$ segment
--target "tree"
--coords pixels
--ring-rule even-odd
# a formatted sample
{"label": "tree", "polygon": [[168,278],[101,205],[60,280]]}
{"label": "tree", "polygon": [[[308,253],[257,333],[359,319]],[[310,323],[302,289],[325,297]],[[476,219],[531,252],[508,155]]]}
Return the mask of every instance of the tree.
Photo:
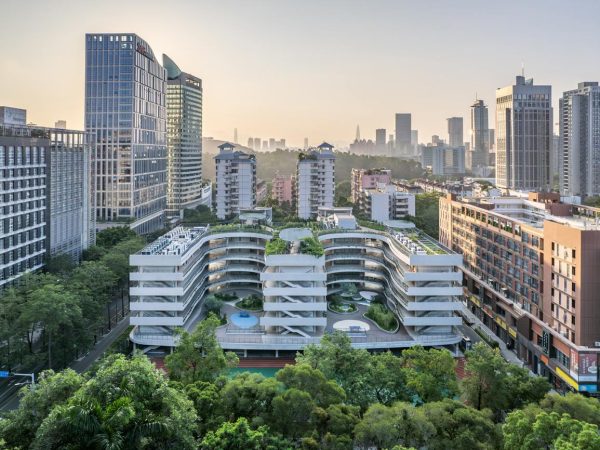
{"label": "tree", "polygon": [[119,243],[126,240],[137,237],[136,233],[127,226],[118,226],[116,227],[112,227],[102,230],[96,234],[96,245],[103,248],[108,249],[112,248]]}
{"label": "tree", "polygon": [[59,254],[57,255],[46,258],[44,267],[47,272],[54,275],[57,275],[64,278],[71,273],[76,266],[71,256],[66,254]]}
{"label": "tree", "polygon": [[204,307],[208,315],[209,314],[213,314],[220,317],[221,310],[223,306],[224,302],[213,294],[211,294],[204,300]]}
{"label": "tree", "polygon": [[411,446],[419,448],[425,445],[431,436],[435,434],[435,429],[424,415],[422,409],[414,407],[410,404],[399,402],[390,407],[385,406],[377,403],[370,406],[361,420],[355,427],[355,437],[357,442],[364,447],[374,446],[379,449],[386,449],[398,445]]}
{"label": "tree", "polygon": [[31,295],[31,300],[25,305],[21,319],[35,326],[39,326],[44,331],[47,341],[48,368],[53,368],[53,351],[56,344],[63,352],[76,343],[76,328],[81,325],[81,310],[76,297],[62,286],[57,284],[47,284],[35,290]]}
{"label": "tree", "polygon": [[324,335],[319,345],[312,344],[305,347],[304,353],[296,356],[297,364],[306,364],[313,368],[318,369],[328,378],[336,381],[346,393],[348,401],[352,404],[358,405],[366,409],[371,402],[370,393],[364,387],[369,383],[370,355],[366,350],[352,348],[350,338],[342,332],[337,331],[333,333]]}
{"label": "tree", "polygon": [[50,370],[43,372],[38,379],[35,389],[31,389],[29,386],[22,388],[20,392],[21,398],[18,409],[10,412],[5,416],[5,420],[0,421],[0,439],[4,439],[9,448],[26,449],[30,447],[35,437],[35,433],[43,421],[54,407],[65,403],[84,383],[84,378],[72,370],[68,369],[57,374]]}
{"label": "tree", "polygon": [[427,234],[437,239],[439,234],[439,199],[442,195],[434,192],[432,193],[427,193],[417,194],[415,200],[415,216],[409,218],[416,226]]}
{"label": "tree", "polygon": [[291,450],[293,447],[290,442],[275,436],[270,436],[267,426],[262,426],[254,430],[250,428],[247,419],[243,418],[239,418],[236,422],[225,422],[214,432],[210,432],[205,435],[200,445],[200,450]]}
{"label": "tree", "polygon": [[371,361],[370,382],[367,387],[373,392],[372,396],[374,400],[385,405],[389,406],[398,401],[410,401],[406,381],[405,372],[402,367],[402,359],[387,351],[387,352],[372,354]]}
{"label": "tree", "polygon": [[556,412],[561,415],[566,413],[574,419],[594,424],[600,426],[600,402],[594,398],[587,398],[582,395],[574,393],[567,393],[566,395],[550,394],[540,401],[539,406],[542,410],[549,413]]}
{"label": "tree", "polygon": [[509,450],[526,450],[549,449],[578,450],[600,450],[600,436],[598,432],[598,426],[573,419],[567,414],[561,415],[555,412],[550,413],[542,412],[536,415],[529,411],[516,410],[508,415],[505,423],[502,428],[504,436],[504,449]]}
{"label": "tree", "polygon": [[422,407],[425,416],[435,428],[436,432],[428,441],[427,448],[431,450],[464,449],[491,450],[501,448],[502,436],[492,420],[492,416],[489,410],[479,411],[454,400],[446,399],[438,402],[425,403]]}
{"label": "tree", "polygon": [[253,426],[258,426],[266,424],[272,411],[272,403],[274,398],[283,390],[283,386],[275,378],[266,378],[260,374],[255,373],[243,372],[235,377],[225,385],[221,391],[221,406],[226,419],[230,421],[234,421],[242,417],[246,417]]}
{"label": "tree", "polygon": [[186,331],[180,331],[178,344],[174,352],[165,358],[165,365],[172,379],[181,381],[185,384],[193,383],[197,381],[212,381],[228,368],[237,366],[239,361],[236,355],[231,352],[224,353],[216,338],[215,331],[220,324],[219,319],[212,315],[208,315],[191,334]]}
{"label": "tree", "polygon": [[199,434],[204,435],[207,431],[216,429],[225,419],[222,413],[220,393],[220,389],[216,384],[202,381],[198,381],[191,384],[177,386],[179,389],[184,390],[188,398],[193,402],[198,417],[197,425]]}
{"label": "tree", "polygon": [[334,404],[325,409],[316,406],[313,412],[313,420],[317,436],[315,436],[315,448],[332,450],[353,449],[353,430],[360,420],[360,407],[344,404]]}
{"label": "tree", "polygon": [[417,397],[419,402],[425,402],[438,401],[444,398],[452,398],[458,394],[458,385],[456,379],[455,367],[456,363],[452,355],[448,350],[442,349],[441,350],[433,349],[426,350],[422,347],[416,346],[403,351],[402,356],[403,375],[410,394]]}
{"label": "tree", "polygon": [[310,394],[295,388],[288,388],[283,393],[273,398],[272,405],[272,411],[269,423],[272,429],[292,439],[297,439],[311,431],[314,427],[313,420],[313,412],[315,407],[315,403]]}
{"label": "tree", "polygon": [[105,248],[97,245],[93,245],[83,251],[82,257],[83,261],[98,261],[108,252]]}
{"label": "tree", "polygon": [[502,412],[521,407],[528,403],[539,401],[551,387],[543,378],[530,376],[527,370],[507,362],[502,357],[498,349],[493,349],[482,343],[477,343],[472,350],[466,353],[465,376],[462,382],[462,393],[466,403],[479,410],[487,408],[491,409],[499,421]]}
{"label": "tree", "polygon": [[192,402],[181,392],[169,387],[163,376],[144,355],[136,355],[129,360],[123,355],[113,355],[102,361],[96,374],[79,389],[66,404],[56,406],[44,420],[37,432],[32,449],[80,448],[93,449],[131,448],[165,448],[192,449],[196,448],[194,433],[196,418]]}
{"label": "tree", "polygon": [[287,389],[294,388],[308,393],[318,406],[325,408],[332,404],[345,402],[346,396],[342,388],[333,381],[327,380],[321,371],[313,368],[305,364],[298,364],[294,365],[288,365],[277,372],[276,379],[285,385]]}

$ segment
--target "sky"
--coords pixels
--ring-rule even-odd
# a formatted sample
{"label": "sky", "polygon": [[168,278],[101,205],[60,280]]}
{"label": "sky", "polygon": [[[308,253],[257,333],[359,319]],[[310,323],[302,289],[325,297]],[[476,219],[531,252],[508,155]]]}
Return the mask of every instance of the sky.
{"label": "sky", "polygon": [[183,70],[204,79],[204,136],[232,140],[234,127],[238,129],[239,142],[245,144],[249,136],[286,138],[289,145],[301,145],[306,136],[312,146],[324,140],[339,145],[353,141],[358,124],[363,138],[374,138],[375,128],[385,128],[393,134],[395,112],[412,112],[413,128],[419,130],[419,142],[428,142],[433,133],[447,138],[446,117],[465,117],[465,139],[468,139],[469,107],[477,96],[490,104],[490,128],[494,122],[495,89],[513,83],[523,64],[526,77],[533,77],[536,84],[552,84],[555,108],[563,91],[575,88],[578,82],[600,80],[600,27],[596,24],[600,13],[600,1],[579,1],[383,0],[100,0],[0,0],[0,104],[28,109],[28,121],[51,127],[57,119],[65,119],[70,128],[83,128],[84,88],[84,36],[86,32],[135,32],[148,42],[156,55],[168,54]]}

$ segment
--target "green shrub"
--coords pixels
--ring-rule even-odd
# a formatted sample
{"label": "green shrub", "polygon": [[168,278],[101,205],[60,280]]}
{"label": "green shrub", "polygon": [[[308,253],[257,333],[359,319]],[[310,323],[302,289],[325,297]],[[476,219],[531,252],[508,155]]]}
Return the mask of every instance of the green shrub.
{"label": "green shrub", "polygon": [[383,329],[387,331],[393,331],[397,328],[398,324],[394,314],[390,311],[384,306],[380,304],[372,304],[365,315],[368,318],[372,320],[376,323]]}
{"label": "green shrub", "polygon": [[287,253],[287,242],[277,236],[269,241],[266,245],[265,250],[265,255],[276,255],[283,254]]}
{"label": "green shrub", "polygon": [[235,304],[238,308],[250,310],[261,310],[263,307],[263,299],[258,296],[253,294],[243,299]]}
{"label": "green shrub", "polygon": [[316,257],[320,257],[324,255],[324,250],[322,244],[317,238],[313,237],[307,237],[301,241],[300,252],[304,254],[308,254]]}

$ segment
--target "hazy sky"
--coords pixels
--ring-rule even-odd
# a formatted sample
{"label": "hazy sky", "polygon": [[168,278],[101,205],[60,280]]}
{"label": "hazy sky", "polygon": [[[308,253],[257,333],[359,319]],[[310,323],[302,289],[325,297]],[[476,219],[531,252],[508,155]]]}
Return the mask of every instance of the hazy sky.
{"label": "hazy sky", "polygon": [[148,42],[157,56],[167,52],[182,69],[204,79],[204,135],[231,140],[234,126],[238,128],[240,144],[250,136],[286,138],[292,145],[300,145],[306,135],[314,145],[320,141],[350,142],[359,123],[363,137],[374,138],[374,129],[382,127],[392,134],[394,112],[411,112],[422,143],[435,133],[447,138],[446,117],[465,116],[465,140],[468,136],[468,109],[476,95],[490,103],[490,123],[493,127],[495,88],[512,83],[524,61],[526,76],[532,76],[538,84],[552,84],[555,106],[562,91],[574,88],[579,81],[600,79],[600,27],[600,1],[464,1],[458,0],[434,1],[220,0],[69,1],[0,0],[0,104],[27,108],[29,120],[46,126],[65,118],[71,128],[83,127],[84,85],[84,33],[89,32],[135,32]]}

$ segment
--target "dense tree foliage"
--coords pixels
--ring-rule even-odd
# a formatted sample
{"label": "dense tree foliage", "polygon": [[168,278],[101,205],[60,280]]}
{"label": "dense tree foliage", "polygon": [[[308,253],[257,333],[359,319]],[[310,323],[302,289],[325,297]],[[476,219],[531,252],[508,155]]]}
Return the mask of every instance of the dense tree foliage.
{"label": "dense tree foliage", "polygon": [[86,251],[82,264],[75,266],[69,256],[61,255],[48,259],[46,273],[40,272],[23,275],[14,286],[0,293],[0,341],[7,344],[0,346],[0,369],[27,371],[46,368],[63,368],[93,345],[97,336],[106,323],[108,315],[104,313],[112,298],[126,287],[129,279],[129,255],[139,250],[145,242],[125,226],[104,230],[97,234],[97,244]]}
{"label": "dense tree foliage", "polygon": [[0,448],[32,449],[130,449],[265,449],[340,450],[371,449],[488,450],[513,449],[600,450],[598,401],[575,395],[544,394],[548,389],[545,381],[499,359],[497,352],[477,345],[466,356],[466,379],[457,386],[454,360],[448,351],[417,347],[404,350],[400,356],[387,352],[373,354],[352,348],[346,335],[339,333],[324,336],[321,345],[310,346],[296,358],[296,364],[285,367],[269,378],[256,373],[244,372],[232,378],[225,376],[228,358],[214,337],[218,320],[212,316],[191,334],[181,333],[179,347],[167,360],[169,381],[140,353],[129,359],[122,355],[105,358],[93,373],[80,376],[71,371],[59,373],[46,372],[35,390],[24,389],[20,407],[0,421]]}
{"label": "dense tree foliage", "polygon": [[[336,160],[335,174],[337,183],[350,180],[351,168],[368,169],[376,167],[384,167],[392,170],[393,178],[411,179],[419,177],[424,173],[419,162],[411,160],[404,160],[394,157],[367,155],[362,155],[347,153],[335,152]],[[272,152],[256,152],[257,170],[257,177],[269,181],[273,179],[278,171],[282,175],[295,174],[298,159],[299,151],[285,150],[279,150]],[[215,179],[215,167],[213,159],[215,155],[208,152],[203,152],[203,161],[204,175],[209,179]]]}
{"label": "dense tree foliage", "polygon": [[427,193],[417,194],[415,198],[415,217],[408,217],[416,226],[427,234],[438,240],[439,234],[439,199],[441,194],[433,192],[434,193]]}

